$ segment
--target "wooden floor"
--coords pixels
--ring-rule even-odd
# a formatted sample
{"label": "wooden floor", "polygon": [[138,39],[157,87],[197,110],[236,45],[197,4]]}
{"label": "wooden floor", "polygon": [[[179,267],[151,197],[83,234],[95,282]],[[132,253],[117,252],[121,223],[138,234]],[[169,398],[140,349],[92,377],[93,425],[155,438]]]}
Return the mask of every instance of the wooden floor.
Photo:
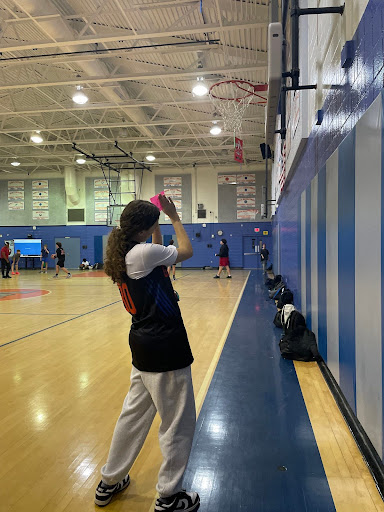
{"label": "wooden floor", "polygon": [[[0,496],[1,510],[8,512],[84,512],[98,509],[93,503],[95,487],[100,479],[100,468],[105,463],[114,426],[129,386],[131,359],[127,340],[131,316],[124,310],[116,287],[102,274],[84,273],[69,279],[52,280],[50,276],[29,271],[11,280],[3,280],[0,294],[0,345],[9,344],[1,347],[0,380],[1,397],[0,444]],[[232,280],[213,280],[213,271],[179,271],[175,286],[181,297],[180,305],[195,359],[192,367],[197,407],[201,405],[230,323],[230,319],[248,275],[248,271],[234,271]],[[157,476],[161,461],[157,438],[158,418],[156,419],[144,447],[131,471],[132,481],[129,491],[108,506],[108,511],[147,512],[153,509]],[[18,288],[25,290],[42,289],[52,292],[40,297],[11,300],[1,292]]]}
{"label": "wooden floor", "polygon": [[[0,479],[0,510],[6,512],[85,512],[99,510],[93,503],[94,489],[100,478],[100,468],[106,459],[114,426],[129,385],[131,365],[127,338],[131,319],[123,308],[116,288],[101,272],[77,274],[70,280],[51,280],[50,276],[29,271],[14,279],[2,281],[0,291],[0,390]],[[315,364],[295,363],[296,370],[331,490],[337,512],[384,512],[383,502],[325,383]],[[248,271],[234,271],[232,280],[213,280],[211,271],[179,271],[175,287],[181,298],[180,304],[195,358],[193,377],[198,410],[200,408],[248,275]],[[157,439],[158,419],[156,419],[144,447],[131,471],[132,482],[129,490],[108,506],[108,511],[152,512],[158,470],[162,460]],[[24,299],[14,300],[3,292],[22,289]],[[51,293],[29,299],[31,290],[46,290]]]}
{"label": "wooden floor", "polygon": [[321,373],[317,363],[311,363],[295,362],[295,367],[311,423],[337,512],[384,512],[384,504],[359,450]]}

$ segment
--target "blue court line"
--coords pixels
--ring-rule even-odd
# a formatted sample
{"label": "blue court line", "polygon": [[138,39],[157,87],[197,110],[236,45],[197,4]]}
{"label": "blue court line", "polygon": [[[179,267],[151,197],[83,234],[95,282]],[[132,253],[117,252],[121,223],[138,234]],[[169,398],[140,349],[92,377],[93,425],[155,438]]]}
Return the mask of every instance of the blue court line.
{"label": "blue court line", "polygon": [[245,289],[197,422],[193,445],[182,487],[200,493],[201,503],[201,512],[282,512],[336,512],[293,362],[281,359],[278,343],[281,333],[272,323],[276,308],[267,295],[260,271],[252,271]]}
{"label": "blue court line", "polygon": [[55,324],[51,326],[32,333],[6,343],[0,345],[0,348],[5,346],[16,342],[34,335],[45,331],[55,327],[69,322],[79,318],[90,314],[110,306],[115,304],[121,302],[120,300],[114,302],[90,311],[59,323]]}

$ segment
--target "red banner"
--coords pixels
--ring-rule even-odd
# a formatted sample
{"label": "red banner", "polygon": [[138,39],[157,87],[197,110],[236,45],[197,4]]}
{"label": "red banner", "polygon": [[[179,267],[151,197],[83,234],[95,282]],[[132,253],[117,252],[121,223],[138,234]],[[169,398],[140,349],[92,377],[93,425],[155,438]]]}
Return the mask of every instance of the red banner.
{"label": "red banner", "polygon": [[243,140],[237,137],[235,137],[235,145],[234,156],[234,160],[240,163],[243,163]]}

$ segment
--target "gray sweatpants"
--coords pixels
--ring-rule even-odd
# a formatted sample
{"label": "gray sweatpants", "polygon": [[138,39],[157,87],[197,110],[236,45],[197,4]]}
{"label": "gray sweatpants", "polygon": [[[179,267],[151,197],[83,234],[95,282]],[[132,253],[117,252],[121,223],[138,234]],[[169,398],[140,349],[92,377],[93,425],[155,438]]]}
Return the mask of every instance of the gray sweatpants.
{"label": "gray sweatpants", "polygon": [[182,478],[187,464],[192,444],[196,420],[196,415],[191,372],[191,366],[183,369],[160,373],[144,372],[132,367],[131,380],[131,387],[124,401],[122,411],[117,421],[114,432],[107,462],[102,469],[102,480],[108,484],[115,484],[124,478],[131,468],[143,445],[157,411],[161,419],[159,431],[159,441],[163,459],[158,478],[156,489],[161,497],[167,497],[180,491]]}

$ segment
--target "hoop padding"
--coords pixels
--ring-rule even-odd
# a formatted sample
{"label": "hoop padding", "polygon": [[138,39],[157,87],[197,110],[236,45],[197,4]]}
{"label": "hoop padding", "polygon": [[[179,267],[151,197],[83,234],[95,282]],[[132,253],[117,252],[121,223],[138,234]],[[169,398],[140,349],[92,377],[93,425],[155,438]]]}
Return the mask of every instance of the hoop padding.
{"label": "hoop padding", "polygon": [[258,93],[267,91],[268,87],[266,84],[255,84],[242,80],[227,80],[216,83],[210,87],[209,94],[211,100],[215,108],[222,116],[224,123],[224,130],[236,133],[240,133],[243,116],[246,110],[250,104],[265,104],[268,99]]}

